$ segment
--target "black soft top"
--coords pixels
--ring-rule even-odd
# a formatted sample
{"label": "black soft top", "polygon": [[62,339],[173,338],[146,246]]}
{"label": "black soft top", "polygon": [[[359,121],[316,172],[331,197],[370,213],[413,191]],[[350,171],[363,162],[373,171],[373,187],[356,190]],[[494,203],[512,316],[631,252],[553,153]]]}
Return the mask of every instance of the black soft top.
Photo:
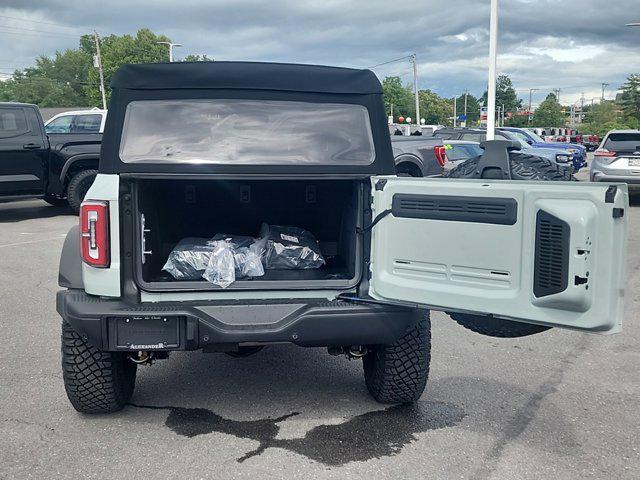
{"label": "black soft top", "polygon": [[342,94],[382,94],[381,85],[374,73],[368,70],[312,65],[256,62],[232,62],[216,61],[214,62],[180,62],[124,65],[112,76],[111,87],[115,89],[155,90],[178,89],[240,89]]}

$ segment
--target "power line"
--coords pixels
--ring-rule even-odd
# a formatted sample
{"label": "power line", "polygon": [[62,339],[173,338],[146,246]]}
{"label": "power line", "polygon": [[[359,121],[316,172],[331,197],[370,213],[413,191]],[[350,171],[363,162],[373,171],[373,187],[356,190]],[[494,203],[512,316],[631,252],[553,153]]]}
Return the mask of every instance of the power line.
{"label": "power line", "polygon": [[65,26],[56,23],[50,22],[41,21],[37,20],[27,19],[22,18],[3,15],[0,15],[0,18],[4,18],[14,20],[16,20],[28,23],[35,23],[49,25],[56,26],[60,28],[75,29],[79,27]]}
{"label": "power line", "polygon": [[28,31],[29,32],[35,32],[39,34],[66,37],[78,38],[78,35],[73,35],[69,33],[57,32],[50,31],[46,30],[32,29],[21,27],[15,27],[7,25],[0,25],[0,29],[7,29],[20,32]]}
{"label": "power line", "polygon": [[81,35],[74,36],[68,35],[64,35],[48,33],[28,33],[11,31],[7,31],[1,30],[0,26],[0,34],[8,35],[25,36],[39,37],[46,36],[57,38],[74,38],[78,41]]}
{"label": "power line", "polygon": [[401,60],[408,59],[412,57],[412,55],[408,55],[401,57],[391,60],[377,64],[372,66],[366,67],[368,69],[372,69],[385,65],[396,62]]}

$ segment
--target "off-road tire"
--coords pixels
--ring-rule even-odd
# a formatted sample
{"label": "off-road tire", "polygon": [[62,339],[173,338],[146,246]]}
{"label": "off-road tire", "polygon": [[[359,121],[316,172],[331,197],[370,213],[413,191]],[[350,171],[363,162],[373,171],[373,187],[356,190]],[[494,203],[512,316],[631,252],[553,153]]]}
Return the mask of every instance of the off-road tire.
{"label": "off-road tire", "polygon": [[73,211],[78,212],[86,194],[93,182],[98,172],[99,171],[91,169],[81,171],[71,178],[67,188],[67,200]]}
{"label": "off-road tire", "polygon": [[430,362],[431,328],[428,310],[418,322],[409,328],[401,338],[391,344],[370,346],[368,352],[363,359],[364,375],[367,388],[376,401],[387,404],[408,403],[418,400],[424,391],[428,378]]}
{"label": "off-road tire", "polygon": [[550,327],[499,319],[488,316],[479,316],[456,313],[449,313],[449,316],[460,325],[473,332],[492,337],[507,338],[514,338],[532,335],[543,332],[551,328]]}
{"label": "off-road tire", "polygon": [[79,412],[89,414],[109,413],[121,410],[130,400],[134,390],[137,365],[127,359],[125,353],[102,352],[82,338],[68,323],[63,321],[61,339],[62,367],[65,390],[72,405]]}
{"label": "off-road tire", "polygon": [[[488,316],[461,314],[449,314],[452,319],[462,326],[474,332],[491,337],[512,338],[526,336],[542,332],[548,330],[550,327],[498,319]],[[510,152],[511,174],[513,180],[567,181],[575,180],[570,169],[559,165],[550,160],[532,155],[516,152]],[[444,175],[450,178],[472,178],[475,174],[480,157],[475,157],[464,162]],[[495,179],[498,171],[489,170],[484,178]]]}
{"label": "off-road tire", "polygon": [[[510,152],[511,174],[513,180],[568,181],[574,180],[571,169],[557,164],[548,159],[528,154],[517,152]],[[443,176],[450,178],[472,178],[475,174],[480,157],[474,157],[458,165]],[[501,178],[498,170],[485,170],[482,178],[491,179]]]}
{"label": "off-road tire", "polygon": [[61,207],[68,206],[68,202],[65,198],[61,198],[50,195],[45,195],[42,199],[50,205],[53,206],[57,207]]}

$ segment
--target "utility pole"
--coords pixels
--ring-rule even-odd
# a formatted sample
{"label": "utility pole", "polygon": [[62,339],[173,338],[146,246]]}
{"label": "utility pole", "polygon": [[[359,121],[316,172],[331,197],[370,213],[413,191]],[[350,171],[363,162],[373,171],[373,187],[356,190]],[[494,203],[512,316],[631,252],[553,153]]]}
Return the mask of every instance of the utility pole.
{"label": "utility pole", "polygon": [[467,105],[468,89],[465,89],[464,98],[464,111],[465,121],[466,123],[467,109]]}
{"label": "utility pole", "polygon": [[605,99],[605,90],[608,85],[609,87],[609,84],[607,83],[603,83],[601,84],[602,88],[601,101],[604,101]]}
{"label": "utility pole", "polygon": [[505,113],[505,106],[506,105],[502,104],[501,113],[501,126],[504,127]]}
{"label": "utility pole", "polygon": [[456,127],[457,117],[457,96],[454,96],[453,111],[453,125],[454,129]]}
{"label": "utility pole", "polygon": [[489,63],[488,78],[487,101],[487,127],[486,140],[495,140],[495,119],[496,107],[495,103],[496,87],[497,48],[498,24],[498,0],[491,0],[490,13],[489,46]]}
{"label": "utility pole", "polygon": [[417,125],[420,125],[419,97],[418,81],[417,62],[416,55],[415,53],[410,56],[413,66],[414,87],[415,101],[415,120]]}
{"label": "utility pole", "polygon": [[99,72],[100,82],[100,87],[103,109],[105,110],[107,109],[106,96],[104,82],[104,76],[101,58],[100,44],[99,37],[96,30],[94,32],[94,37],[96,48],[96,54],[94,58],[94,65],[98,68]]}
{"label": "utility pole", "polygon": [[159,44],[163,44],[168,45],[169,49],[169,63],[173,62],[173,48],[176,47],[181,47],[184,45],[177,43],[173,43],[169,41],[158,41],[155,43]]}
{"label": "utility pole", "polygon": [[535,91],[540,90],[536,88],[530,88],[529,91],[529,102],[528,115],[528,119],[529,125],[532,121],[532,93]]}
{"label": "utility pole", "polygon": [[581,97],[581,102],[579,119],[579,123],[582,123],[583,119],[583,115],[584,105],[585,99],[584,92],[582,92]]}

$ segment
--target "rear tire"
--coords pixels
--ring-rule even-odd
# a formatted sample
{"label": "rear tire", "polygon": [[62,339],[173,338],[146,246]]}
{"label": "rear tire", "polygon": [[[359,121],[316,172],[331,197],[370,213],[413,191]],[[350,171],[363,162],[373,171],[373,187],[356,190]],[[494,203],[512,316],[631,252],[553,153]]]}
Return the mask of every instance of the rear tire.
{"label": "rear tire", "polygon": [[121,410],[130,400],[134,390],[137,365],[127,359],[125,353],[102,352],[82,338],[67,322],[63,321],[61,338],[62,344],[62,365],[64,384],[67,395],[74,408],[79,412],[88,414],[109,413]]}
{"label": "rear tire", "polygon": [[[465,314],[449,314],[452,319],[465,328],[480,334],[493,337],[512,338],[526,336],[542,332],[548,330],[550,327],[498,319],[490,316]],[[510,152],[511,174],[513,180],[567,181],[575,180],[570,169],[559,165],[547,159],[532,155],[516,152]],[[472,178],[475,174],[480,157],[475,157],[464,162],[444,175],[450,178]],[[498,170],[486,170],[482,178],[502,178]]]}
{"label": "rear tire", "polygon": [[425,389],[429,372],[430,361],[431,331],[429,314],[428,310],[417,323],[408,329],[402,337],[392,344],[371,346],[363,359],[365,382],[370,393],[376,401],[387,404],[408,403],[418,400]]}
{"label": "rear tire", "polygon": [[98,172],[99,171],[91,169],[82,171],[73,176],[70,181],[67,190],[67,200],[70,206],[76,213],[79,212],[81,204],[87,192],[91,186]]}

